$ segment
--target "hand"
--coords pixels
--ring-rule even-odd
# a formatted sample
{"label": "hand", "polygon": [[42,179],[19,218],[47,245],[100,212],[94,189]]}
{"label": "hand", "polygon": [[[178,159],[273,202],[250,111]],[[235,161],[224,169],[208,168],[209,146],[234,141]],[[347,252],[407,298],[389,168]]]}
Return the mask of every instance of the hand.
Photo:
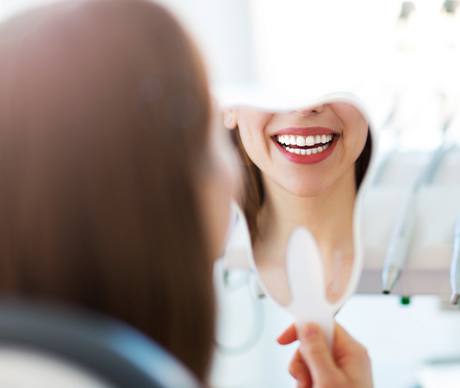
{"label": "hand", "polygon": [[289,344],[300,338],[300,345],[291,361],[289,369],[291,375],[297,380],[299,388],[371,388],[373,387],[370,359],[366,349],[343,329],[338,323],[335,327],[334,340],[330,351],[325,336],[317,324],[306,324],[297,332],[296,326],[292,325],[278,338],[278,342],[283,345]]}

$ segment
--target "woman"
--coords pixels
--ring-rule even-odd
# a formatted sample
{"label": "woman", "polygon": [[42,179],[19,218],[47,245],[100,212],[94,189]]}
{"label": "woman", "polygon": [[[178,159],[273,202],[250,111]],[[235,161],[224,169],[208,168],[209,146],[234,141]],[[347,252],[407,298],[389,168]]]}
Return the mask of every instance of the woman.
{"label": "woman", "polygon": [[371,151],[371,143],[367,120],[359,110],[349,103],[335,101],[304,109],[281,113],[272,113],[244,107],[225,111],[224,120],[226,127],[233,130],[235,142],[245,169],[245,188],[242,200],[242,207],[246,215],[252,238],[254,255],[259,271],[272,296],[283,304],[288,304],[290,299],[284,259],[288,239],[295,227],[306,226],[315,236],[324,259],[328,300],[337,301],[346,289],[353,264],[353,217],[357,190],[367,169]]}
{"label": "woman", "polygon": [[232,182],[230,172],[215,146],[210,145],[217,133],[210,133],[211,106],[204,67],[196,49],[173,18],[161,8],[146,1],[115,1],[90,0],[64,2],[30,12],[4,24],[0,30],[0,272],[0,293],[35,299],[49,299],[99,311],[128,322],[156,340],[192,369],[204,381],[209,368],[214,334],[214,303],[211,277],[212,257],[216,257],[224,239]]}
{"label": "woman", "polygon": [[212,111],[205,72],[197,51],[174,19],[160,7],[143,0],[79,0],[60,3],[30,12],[0,26],[0,289],[2,295],[57,302],[97,311],[127,322],[156,340],[191,369],[201,381],[206,382],[212,357],[215,313],[212,280],[213,258],[218,256],[226,234],[230,201],[236,184],[226,142],[211,124]]}

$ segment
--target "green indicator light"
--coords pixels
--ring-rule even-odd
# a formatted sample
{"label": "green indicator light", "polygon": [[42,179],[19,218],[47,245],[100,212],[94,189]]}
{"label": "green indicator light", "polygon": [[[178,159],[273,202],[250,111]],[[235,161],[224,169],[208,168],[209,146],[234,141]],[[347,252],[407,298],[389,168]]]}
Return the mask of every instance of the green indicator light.
{"label": "green indicator light", "polygon": [[402,296],[400,300],[400,304],[405,306],[410,305],[411,301],[411,300],[410,296]]}

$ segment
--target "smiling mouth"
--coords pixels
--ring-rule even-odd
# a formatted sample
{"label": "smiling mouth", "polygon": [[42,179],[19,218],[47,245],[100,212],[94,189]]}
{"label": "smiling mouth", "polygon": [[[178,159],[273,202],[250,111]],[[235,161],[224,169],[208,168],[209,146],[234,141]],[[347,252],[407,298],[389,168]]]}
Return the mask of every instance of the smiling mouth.
{"label": "smiling mouth", "polygon": [[338,134],[329,133],[329,134],[303,136],[295,135],[277,135],[273,137],[273,140],[287,152],[292,154],[309,156],[322,153],[332,146],[334,142],[339,135]]}
{"label": "smiling mouth", "polygon": [[325,127],[292,127],[282,129],[272,136],[271,139],[284,157],[291,162],[299,164],[315,164],[321,162],[329,157],[334,151],[335,147],[342,135],[340,131]]}

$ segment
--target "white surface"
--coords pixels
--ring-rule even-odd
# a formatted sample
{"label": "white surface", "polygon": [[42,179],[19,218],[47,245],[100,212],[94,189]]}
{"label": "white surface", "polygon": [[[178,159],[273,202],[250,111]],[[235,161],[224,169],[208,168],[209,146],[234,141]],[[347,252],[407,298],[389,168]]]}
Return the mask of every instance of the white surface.
{"label": "white surface", "polygon": [[27,349],[0,347],[0,386],[7,388],[104,388],[110,388],[112,386],[102,381],[83,369],[49,355],[32,351]]}
{"label": "white surface", "polygon": [[[373,370],[376,388],[411,388],[415,386],[420,367],[423,362],[433,358],[458,357],[460,353],[460,338],[457,333],[460,326],[460,310],[441,310],[439,300],[434,297],[415,297],[410,306],[401,306],[396,297],[374,296],[356,296],[343,308],[338,317],[338,321],[344,325],[352,334],[368,348],[373,364]],[[435,388],[446,388],[442,384]]]}
{"label": "white surface", "polygon": [[419,373],[419,377],[420,383],[423,388],[458,388],[460,384],[460,364],[455,365],[439,366],[424,366]]}
{"label": "white surface", "polygon": [[[409,306],[400,306],[398,298],[391,296],[366,296],[360,295],[352,298],[338,314],[337,319],[352,335],[367,347],[372,360],[375,388],[413,388],[421,379],[420,370],[423,363],[428,359],[451,356],[459,358],[460,354],[460,338],[457,331],[460,326],[460,310],[441,310],[439,300],[434,297],[415,297]],[[276,343],[276,337],[291,323],[291,318],[277,306],[269,301],[265,300],[261,302],[265,316],[261,338],[253,348],[239,355],[225,355],[218,351],[213,376],[213,388],[275,388],[295,386],[286,369],[297,345],[282,347]],[[220,338],[228,344],[237,344],[250,331],[254,318],[250,292],[244,288],[227,295],[221,295],[222,316]],[[447,388],[448,386],[439,385],[435,388]]]}

